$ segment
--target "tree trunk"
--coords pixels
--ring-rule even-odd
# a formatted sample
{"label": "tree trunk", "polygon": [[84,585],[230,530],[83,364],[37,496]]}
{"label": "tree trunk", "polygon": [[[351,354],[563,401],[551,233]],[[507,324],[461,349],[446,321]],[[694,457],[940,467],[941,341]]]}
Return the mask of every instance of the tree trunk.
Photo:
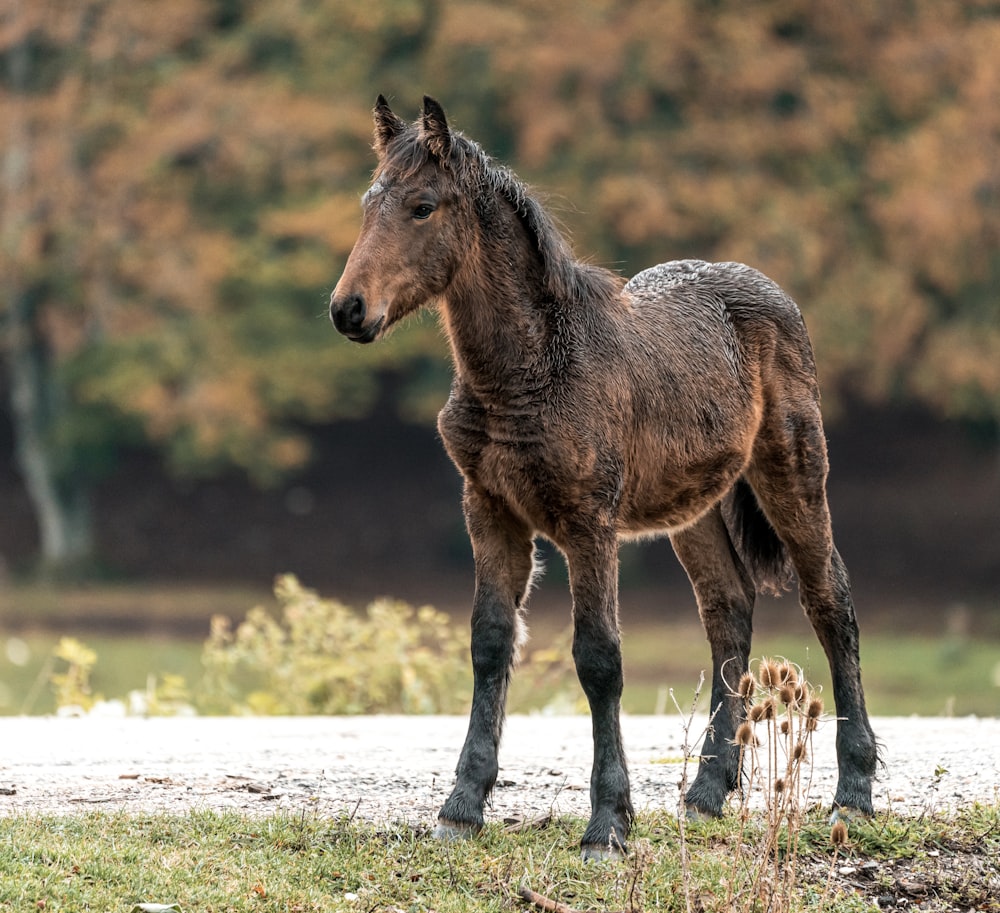
{"label": "tree trunk", "polygon": [[[16,459],[34,510],[40,534],[40,571],[47,576],[73,575],[86,571],[92,559],[93,545],[88,486],[72,469],[72,455],[60,453],[55,432],[68,404],[55,376],[53,359],[39,315],[42,289],[26,276],[18,257],[22,238],[37,217],[31,190],[33,176],[31,170],[32,139],[25,111],[31,64],[27,41],[21,40],[6,55],[6,80],[15,100],[7,119],[0,166],[0,183],[4,202],[0,210],[0,353],[9,381],[11,419],[15,437]],[[21,12],[20,2],[14,8],[15,19]]]}
{"label": "tree trunk", "polygon": [[55,431],[63,410],[64,398],[54,379],[50,353],[39,328],[33,292],[27,290],[8,302],[5,357],[10,387],[11,415],[15,438],[17,463],[34,509],[40,537],[40,571],[44,576],[63,577],[85,573],[94,555],[89,492],[78,476],[63,470],[71,461],[61,454],[55,442]]}

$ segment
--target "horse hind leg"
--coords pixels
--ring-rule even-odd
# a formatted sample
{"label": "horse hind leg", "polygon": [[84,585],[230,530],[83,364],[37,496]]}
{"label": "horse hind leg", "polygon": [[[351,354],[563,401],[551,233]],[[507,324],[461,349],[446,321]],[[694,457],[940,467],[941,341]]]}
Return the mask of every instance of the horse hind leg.
{"label": "horse hind leg", "polygon": [[739,785],[739,754],[734,742],[735,731],[745,716],[744,704],[737,694],[739,680],[747,670],[751,646],[752,616],[755,597],[754,584],[734,548],[720,510],[717,506],[694,525],[672,535],[670,541],[692,584],[712,653],[711,722],[702,747],[698,772],[685,798],[688,814],[718,816],[729,793]]}
{"label": "horse hind leg", "polygon": [[466,517],[476,565],[476,589],[473,608],[471,646],[474,680],[472,704],[467,734],[457,766],[455,786],[439,813],[435,837],[447,840],[470,836],[482,829],[484,804],[495,784],[498,771],[498,750],[502,732],[509,680],[516,659],[523,628],[521,611],[534,568],[534,549],[532,532],[500,505],[467,490],[465,501]]}
{"label": "horse hind leg", "polygon": [[835,548],[831,554],[827,572],[821,576],[819,584],[800,585],[804,607],[828,658],[831,671],[837,716],[837,730],[838,782],[833,803],[835,816],[857,811],[867,816],[873,815],[872,786],[878,762],[878,746],[868,718],[861,677],[859,650],[859,634],[847,571]]}
{"label": "horse hind leg", "polygon": [[847,571],[834,545],[825,488],[828,464],[819,408],[784,419],[775,433],[763,435],[746,474],[766,515],[786,547],[798,578],[801,603],[827,656],[831,672],[837,717],[838,783],[834,800],[835,809],[856,810],[867,815],[873,814],[871,794],[878,758],[877,743],[869,722],[861,677],[858,628]]}

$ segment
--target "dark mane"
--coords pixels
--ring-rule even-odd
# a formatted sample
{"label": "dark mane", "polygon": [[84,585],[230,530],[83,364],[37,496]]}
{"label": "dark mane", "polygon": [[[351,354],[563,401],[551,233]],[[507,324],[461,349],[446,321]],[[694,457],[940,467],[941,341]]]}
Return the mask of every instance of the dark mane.
{"label": "dark mane", "polygon": [[[587,301],[612,299],[618,296],[623,285],[621,277],[606,269],[579,261],[560,229],[528,187],[511,169],[494,161],[479,144],[452,130],[449,154],[440,164],[476,199],[476,207],[481,216],[492,209],[492,201],[497,197],[510,205],[531,237],[543,263],[546,289],[554,300],[574,305]],[[387,172],[398,174],[403,178],[411,177],[434,157],[415,124],[390,142],[375,174],[375,179]]]}

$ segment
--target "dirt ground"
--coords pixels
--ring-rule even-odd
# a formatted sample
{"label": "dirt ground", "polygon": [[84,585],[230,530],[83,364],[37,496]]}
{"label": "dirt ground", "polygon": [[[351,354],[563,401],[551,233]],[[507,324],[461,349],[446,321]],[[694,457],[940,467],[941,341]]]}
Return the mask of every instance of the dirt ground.
{"label": "dirt ground", "polygon": [[[0,814],[32,813],[65,814],[95,808],[141,812],[184,812],[194,809],[235,809],[242,812],[309,809],[331,817],[346,813],[369,820],[431,824],[449,789],[466,725],[465,717],[193,718],[15,718],[3,720],[4,747],[0,753]],[[884,769],[873,793],[876,807],[907,814],[947,811],[975,801],[1000,802],[1000,719],[882,718],[872,723],[883,745]],[[589,770],[592,751],[589,718],[580,716],[515,716],[509,719],[501,750],[501,771],[489,816],[495,820],[555,813],[587,815]],[[675,808],[685,732],[678,716],[624,717],[623,726],[636,808]],[[832,798],[836,775],[833,723],[825,723],[817,733],[811,798],[825,802]],[[691,729],[691,740],[697,742],[706,722],[698,719]]]}
{"label": "dirt ground", "polygon": [[[383,823],[404,823],[421,830],[431,825],[450,788],[466,724],[465,717],[214,718],[121,718],[93,716],[78,718],[18,718],[3,720],[4,746],[0,753],[0,815],[36,814],[73,815],[92,811],[181,814],[195,810],[231,810],[244,814],[299,813]],[[885,766],[874,792],[875,808],[908,815],[949,814],[974,802],[1000,803],[1000,719],[880,718],[872,723],[882,743]],[[509,720],[501,752],[501,772],[486,820],[516,826],[562,814],[585,817],[589,810],[590,722],[584,716],[515,716]],[[931,911],[1000,910],[1000,863],[974,845],[943,847],[913,860],[882,862],[847,860],[834,873],[839,884],[883,908]],[[679,716],[624,717],[623,724],[636,809],[676,809],[686,736]],[[810,800],[826,804],[832,797],[836,776],[833,722],[816,733]],[[828,862],[804,861],[819,885],[828,877]],[[697,718],[689,728],[691,742],[699,742],[706,720]]]}

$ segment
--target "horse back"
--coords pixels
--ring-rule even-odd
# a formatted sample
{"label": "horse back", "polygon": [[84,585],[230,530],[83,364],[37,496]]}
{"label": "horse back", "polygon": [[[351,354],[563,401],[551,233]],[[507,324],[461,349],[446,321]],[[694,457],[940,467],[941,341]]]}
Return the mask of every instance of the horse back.
{"label": "horse back", "polygon": [[660,352],[669,371],[681,369],[693,378],[702,378],[697,390],[711,397],[731,388],[734,394],[762,395],[771,400],[803,396],[818,402],[814,357],[808,334],[799,307],[779,285],[759,271],[741,263],[686,260],[663,263],[638,274],[625,285],[623,296],[630,306],[635,335],[644,351]]}

